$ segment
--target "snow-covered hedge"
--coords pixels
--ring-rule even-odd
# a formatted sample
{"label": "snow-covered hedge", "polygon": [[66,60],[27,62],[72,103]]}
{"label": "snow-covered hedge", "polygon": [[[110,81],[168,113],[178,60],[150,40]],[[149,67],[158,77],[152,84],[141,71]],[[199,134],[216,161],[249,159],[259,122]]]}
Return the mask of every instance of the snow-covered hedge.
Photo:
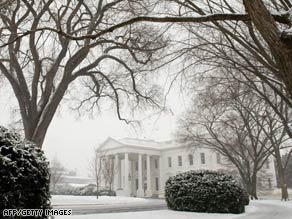
{"label": "snow-covered hedge", "polygon": [[169,208],[174,210],[185,211],[220,213],[243,213],[248,199],[247,193],[245,191],[232,177],[232,176],[221,173],[208,171],[189,171],[169,178],[166,183],[165,192],[166,201]]}
{"label": "snow-covered hedge", "polygon": [[0,201],[0,209],[43,209],[50,208],[49,179],[49,172],[48,163],[42,151],[34,146],[32,143],[22,140],[18,134],[0,126]]}
{"label": "snow-covered hedge", "polygon": [[[60,184],[56,186],[56,190],[54,191],[52,191],[52,195],[67,195],[86,196],[96,196],[97,190],[96,185],[92,184],[87,185],[83,186],[74,187],[69,184]],[[98,195],[99,196],[116,196],[116,192],[112,190],[106,189],[100,189]]]}

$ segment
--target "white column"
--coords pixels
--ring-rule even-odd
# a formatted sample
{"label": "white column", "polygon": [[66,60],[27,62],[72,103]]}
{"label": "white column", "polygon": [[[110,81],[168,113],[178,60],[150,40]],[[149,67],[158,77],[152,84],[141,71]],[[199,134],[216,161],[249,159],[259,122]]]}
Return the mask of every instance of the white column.
{"label": "white column", "polygon": [[150,162],[150,155],[147,155],[147,191],[146,193],[148,197],[151,197],[152,195],[152,191],[151,186],[152,188],[151,181],[151,177]]}
{"label": "white column", "polygon": [[118,159],[118,188],[121,189],[122,187],[122,171],[121,167],[122,167],[121,163],[121,159]]}
{"label": "white column", "polygon": [[137,196],[140,197],[144,197],[143,184],[142,169],[142,154],[138,154],[138,185]]}
{"label": "white column", "polygon": [[119,184],[119,177],[120,175],[119,170],[120,172],[119,163],[120,165],[119,161],[118,154],[115,154],[114,163],[114,189],[116,190],[118,189],[120,185]]}
{"label": "white column", "polygon": [[124,174],[125,172],[124,179],[125,179],[124,186],[124,190],[128,192],[129,190],[129,182],[128,178],[129,174],[129,164],[128,153],[125,153],[125,163],[124,168],[125,166]]}
{"label": "white column", "polygon": [[159,197],[164,197],[164,186],[165,184],[163,175],[162,162],[162,158],[160,155],[158,159],[159,165]]}

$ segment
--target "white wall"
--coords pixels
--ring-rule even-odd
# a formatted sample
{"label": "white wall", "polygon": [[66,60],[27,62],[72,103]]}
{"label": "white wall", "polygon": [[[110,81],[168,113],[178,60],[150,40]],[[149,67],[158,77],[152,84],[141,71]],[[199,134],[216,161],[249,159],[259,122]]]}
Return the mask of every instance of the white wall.
{"label": "white wall", "polygon": [[[161,172],[163,177],[162,178],[162,183],[163,187],[168,178],[177,174],[183,172],[190,170],[214,170],[214,171],[222,169],[230,168],[231,165],[228,166],[224,165],[226,159],[220,153],[221,162],[217,164],[217,152],[211,149],[201,147],[194,150],[190,150],[186,148],[179,148],[168,150],[163,151],[162,156],[162,168]],[[259,171],[258,177],[263,189],[269,189],[269,183],[268,179],[270,178],[272,188],[275,189],[277,185],[276,181],[276,177],[274,163],[272,156],[269,160],[269,169],[265,164],[260,172]],[[201,153],[205,153],[205,164],[201,164]],[[193,154],[193,165],[190,165],[188,155]],[[182,166],[178,166],[178,156],[182,156]],[[168,157],[171,157],[172,161],[172,167],[168,167]]]}

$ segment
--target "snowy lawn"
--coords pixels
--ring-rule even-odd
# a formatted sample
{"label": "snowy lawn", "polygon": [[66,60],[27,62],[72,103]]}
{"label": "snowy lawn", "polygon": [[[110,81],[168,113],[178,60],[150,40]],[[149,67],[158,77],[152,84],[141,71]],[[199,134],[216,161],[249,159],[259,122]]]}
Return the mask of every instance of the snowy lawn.
{"label": "snowy lawn", "polygon": [[292,201],[288,201],[274,200],[254,200],[251,202],[256,203],[270,204],[276,206],[281,206],[289,208],[292,208]]}
{"label": "snowy lawn", "polygon": [[168,210],[147,211],[141,212],[133,212],[117,213],[95,214],[82,215],[70,216],[59,216],[54,218],[57,219],[110,219],[163,219],[234,219],[238,217],[246,215],[257,210],[255,206],[249,206],[247,207],[246,208],[246,213],[242,214],[219,214],[211,213],[213,214],[201,213],[187,212],[183,212]]}
{"label": "snowy lawn", "polygon": [[146,199],[142,198],[124,197],[104,196],[100,196],[98,199],[94,196],[81,196],[61,195],[53,195],[51,201],[53,206],[54,205],[60,205],[89,204],[105,205],[118,204],[136,203],[147,202],[153,202],[153,200]]}
{"label": "snowy lawn", "polygon": [[183,212],[168,210],[149,211],[139,212],[114,213],[100,214],[85,215],[67,216],[63,216],[55,217],[55,219],[110,219],[163,219],[233,219],[244,215],[249,213],[250,212],[255,211],[255,206],[245,208],[247,213],[243,214],[215,214],[199,213],[187,212]]}

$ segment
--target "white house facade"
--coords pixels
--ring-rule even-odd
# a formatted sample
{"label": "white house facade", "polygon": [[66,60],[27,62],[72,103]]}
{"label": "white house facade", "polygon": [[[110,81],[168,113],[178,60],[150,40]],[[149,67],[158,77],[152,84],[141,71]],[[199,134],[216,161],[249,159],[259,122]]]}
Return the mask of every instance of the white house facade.
{"label": "white house facade", "polygon": [[[127,138],[118,140],[109,137],[105,142],[100,145],[100,150],[102,151],[113,160],[115,166],[114,177],[114,189],[117,193],[118,196],[156,197],[163,197],[165,183],[168,178],[182,172],[190,170],[223,170],[227,168],[226,161],[219,153],[211,149],[204,147],[198,147],[194,150],[192,150],[187,146],[176,141],[157,142],[150,140],[143,140]],[[265,188],[272,189],[276,188],[276,178],[274,164],[272,159],[269,160],[264,168],[265,177],[260,183],[265,184]]]}

